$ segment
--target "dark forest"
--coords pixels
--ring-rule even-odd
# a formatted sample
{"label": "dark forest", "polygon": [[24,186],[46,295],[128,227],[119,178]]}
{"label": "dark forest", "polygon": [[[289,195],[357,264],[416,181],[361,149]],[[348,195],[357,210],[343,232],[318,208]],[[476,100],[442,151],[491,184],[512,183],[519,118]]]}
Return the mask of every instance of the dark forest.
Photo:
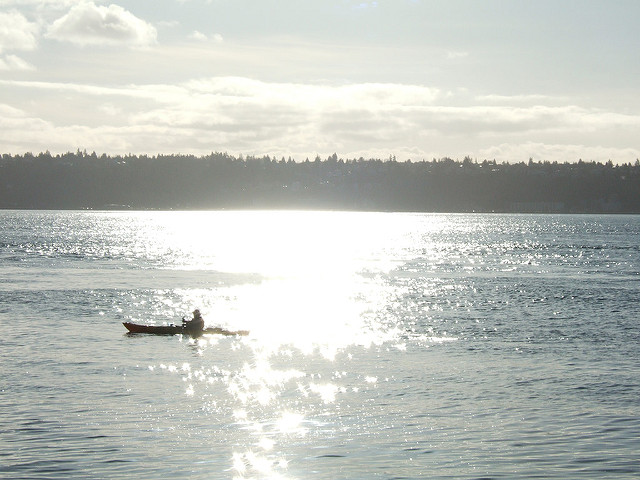
{"label": "dark forest", "polygon": [[17,155],[4,154],[0,160],[0,209],[15,209],[310,209],[376,211],[568,213],[640,213],[640,162],[618,165],[593,162],[556,163],[535,161],[516,163],[479,162],[468,157],[461,161],[447,158],[415,162],[400,162],[391,157],[387,159],[341,159],[336,155],[297,162],[292,159],[265,157],[235,157],[222,152],[205,155],[110,156],[78,151],[59,155],[46,153]]}

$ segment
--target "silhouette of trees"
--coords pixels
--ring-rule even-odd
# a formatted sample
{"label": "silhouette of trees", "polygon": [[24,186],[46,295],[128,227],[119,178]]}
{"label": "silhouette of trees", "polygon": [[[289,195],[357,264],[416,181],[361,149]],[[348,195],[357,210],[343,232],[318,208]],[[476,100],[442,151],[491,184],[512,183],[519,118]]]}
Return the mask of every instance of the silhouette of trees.
{"label": "silhouette of trees", "polygon": [[493,160],[477,161],[468,156],[461,161],[445,158],[431,160],[398,162],[393,155],[386,159],[343,159],[334,153],[324,161],[318,156],[312,161],[296,162],[292,159],[249,156],[234,157],[226,153],[214,152],[204,156],[184,155],[99,155],[78,150],[55,156],[48,152],[13,155],[3,154],[0,160],[0,208],[61,209],[336,209],[347,210],[458,212],[571,212],[640,213],[640,161],[619,165],[580,161],[576,163],[539,162],[498,163]]}

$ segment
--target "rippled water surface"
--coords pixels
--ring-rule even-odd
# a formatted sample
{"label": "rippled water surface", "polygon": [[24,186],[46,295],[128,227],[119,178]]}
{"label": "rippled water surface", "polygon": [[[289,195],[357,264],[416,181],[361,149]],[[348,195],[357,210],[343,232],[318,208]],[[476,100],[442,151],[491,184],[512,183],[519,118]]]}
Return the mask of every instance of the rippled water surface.
{"label": "rippled water surface", "polygon": [[[640,306],[640,216],[447,215],[315,212],[0,212],[0,479],[84,478],[323,479],[640,478]],[[206,336],[199,338],[126,334],[122,321],[156,324],[176,323],[196,307],[201,309],[208,325],[252,331],[248,337]]]}

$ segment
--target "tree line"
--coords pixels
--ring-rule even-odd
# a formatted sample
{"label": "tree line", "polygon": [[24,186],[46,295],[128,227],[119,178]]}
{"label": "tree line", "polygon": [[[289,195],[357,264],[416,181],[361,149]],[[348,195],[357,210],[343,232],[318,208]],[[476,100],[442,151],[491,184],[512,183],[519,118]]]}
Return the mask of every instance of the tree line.
{"label": "tree line", "polygon": [[55,155],[48,153],[15,155],[3,154],[0,160],[0,208],[7,209],[316,209],[378,211],[462,212],[597,213],[640,213],[640,162],[621,164],[577,161],[563,163],[533,160],[517,163],[501,163],[486,160],[479,162],[467,156],[462,161],[449,158],[400,162],[393,157],[386,159],[343,159],[334,154],[327,158],[301,161],[267,156],[235,156],[219,152],[203,155],[107,155],[79,151]]}

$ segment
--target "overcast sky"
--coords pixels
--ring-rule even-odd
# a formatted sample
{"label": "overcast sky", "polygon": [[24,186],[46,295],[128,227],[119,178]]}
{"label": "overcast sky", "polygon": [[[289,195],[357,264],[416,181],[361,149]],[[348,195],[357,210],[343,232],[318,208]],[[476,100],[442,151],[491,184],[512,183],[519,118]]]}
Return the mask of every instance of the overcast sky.
{"label": "overcast sky", "polygon": [[342,158],[372,157],[420,160],[445,157],[505,161],[549,160],[558,162],[584,160],[633,162],[640,157],[640,1],[636,0],[200,0],[117,0],[111,2],[64,0],[0,0],[0,153],[88,151],[111,154],[204,153],[223,150],[231,154],[291,156],[297,160],[336,153]]}

